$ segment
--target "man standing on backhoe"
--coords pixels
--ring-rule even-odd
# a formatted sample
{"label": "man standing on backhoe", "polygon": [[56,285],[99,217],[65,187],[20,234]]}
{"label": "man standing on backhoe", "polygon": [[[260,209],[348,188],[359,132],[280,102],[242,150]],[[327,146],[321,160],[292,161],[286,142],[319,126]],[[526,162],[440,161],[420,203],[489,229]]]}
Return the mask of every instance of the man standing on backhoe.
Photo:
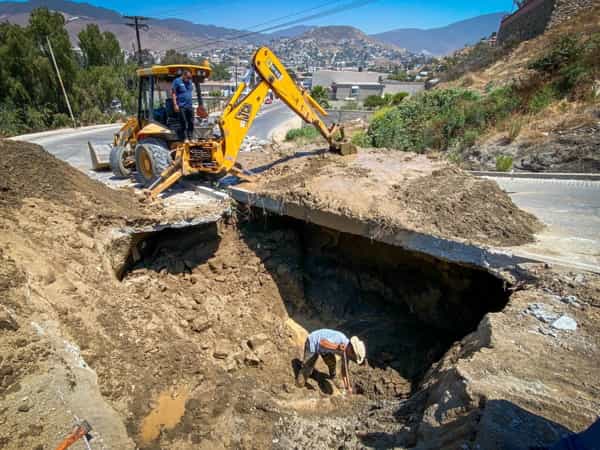
{"label": "man standing on backhoe", "polygon": [[181,76],[175,79],[172,84],[172,94],[173,108],[175,113],[179,114],[180,124],[182,131],[180,138],[182,138],[186,141],[193,139],[194,123],[193,100],[193,88],[192,75],[189,70],[184,70]]}
{"label": "man standing on backhoe", "polygon": [[305,341],[303,362],[296,379],[296,383],[298,387],[303,387],[313,371],[318,357],[322,357],[329,370],[330,379],[336,378],[336,355],[340,356],[342,361],[342,379],[345,387],[350,394],[352,393],[352,388],[349,377],[348,364],[349,359],[356,362],[360,365],[364,362],[366,354],[366,349],[365,345],[358,337],[354,336],[348,339],[345,334],[335,330],[326,329],[322,329],[311,332]]}

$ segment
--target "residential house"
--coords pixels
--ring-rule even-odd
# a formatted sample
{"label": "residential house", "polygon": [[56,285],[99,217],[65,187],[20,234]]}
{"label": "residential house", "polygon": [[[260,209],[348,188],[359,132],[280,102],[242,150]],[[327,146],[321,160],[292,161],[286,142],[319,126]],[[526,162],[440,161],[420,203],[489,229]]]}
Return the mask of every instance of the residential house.
{"label": "residential house", "polygon": [[382,74],[376,72],[360,71],[343,71],[321,70],[313,73],[311,84],[313,88],[317,86],[322,86],[328,90],[331,100],[354,100],[361,101],[372,95],[382,95],[384,86],[381,82]]}

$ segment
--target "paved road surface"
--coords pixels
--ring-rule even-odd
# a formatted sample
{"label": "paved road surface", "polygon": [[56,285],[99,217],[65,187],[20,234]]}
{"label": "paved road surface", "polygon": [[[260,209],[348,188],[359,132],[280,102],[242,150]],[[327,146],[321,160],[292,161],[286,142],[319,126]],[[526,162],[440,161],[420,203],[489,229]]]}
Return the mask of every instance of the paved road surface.
{"label": "paved road surface", "polygon": [[254,136],[260,139],[269,140],[271,137],[271,133],[278,127],[287,121],[292,118],[297,117],[295,113],[280,100],[275,100],[273,104],[264,106],[252,125],[248,133],[249,136]]}
{"label": "paved road surface", "polygon": [[534,214],[547,225],[546,229],[538,235],[538,242],[527,246],[523,249],[526,253],[542,255],[551,261],[576,263],[600,271],[600,181],[543,180],[537,179],[492,178],[507,192],[519,207]]}
{"label": "paved road surface", "polygon": [[[87,171],[90,167],[90,162],[87,142],[89,141],[95,144],[105,144],[112,141],[112,137],[120,125],[116,125],[85,130],[73,130],[68,132],[43,134],[39,136],[33,135],[25,140],[43,146],[48,152],[78,168]],[[255,120],[248,134],[250,136],[255,136],[260,139],[269,139],[271,134],[275,129],[295,115],[289,108],[280,101],[276,101],[271,105],[265,105]]]}

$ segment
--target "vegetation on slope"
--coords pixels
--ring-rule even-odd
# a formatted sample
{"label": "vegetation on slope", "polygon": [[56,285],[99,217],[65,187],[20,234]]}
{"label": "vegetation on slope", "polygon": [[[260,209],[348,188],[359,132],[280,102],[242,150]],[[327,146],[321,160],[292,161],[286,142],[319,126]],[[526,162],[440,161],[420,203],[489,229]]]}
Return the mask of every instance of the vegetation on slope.
{"label": "vegetation on slope", "polygon": [[594,103],[598,101],[594,83],[600,76],[600,32],[588,34],[571,33],[556,37],[546,51],[529,61],[526,75],[501,87],[488,86],[483,92],[462,87],[452,87],[424,92],[403,101],[398,106],[385,108],[377,112],[372,119],[367,133],[356,139],[366,145],[421,152],[428,149],[458,151],[475,143],[480,135],[494,129],[502,129],[508,132],[507,140],[514,139],[519,132],[522,123],[529,118],[542,113],[548,106],[557,101]]}

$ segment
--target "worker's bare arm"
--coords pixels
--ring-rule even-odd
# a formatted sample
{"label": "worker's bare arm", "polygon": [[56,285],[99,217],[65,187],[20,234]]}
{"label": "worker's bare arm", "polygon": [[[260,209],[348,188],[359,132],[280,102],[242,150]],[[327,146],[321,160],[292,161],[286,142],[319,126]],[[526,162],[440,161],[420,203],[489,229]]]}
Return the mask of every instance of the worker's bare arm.
{"label": "worker's bare arm", "polygon": [[172,96],[173,108],[175,112],[179,112],[179,107],[177,103],[177,98],[175,90],[172,90]]}
{"label": "worker's bare arm", "polygon": [[337,344],[330,341],[326,339],[320,339],[319,344],[320,348],[329,350],[340,354],[344,352],[345,350],[345,345],[341,344]]}

